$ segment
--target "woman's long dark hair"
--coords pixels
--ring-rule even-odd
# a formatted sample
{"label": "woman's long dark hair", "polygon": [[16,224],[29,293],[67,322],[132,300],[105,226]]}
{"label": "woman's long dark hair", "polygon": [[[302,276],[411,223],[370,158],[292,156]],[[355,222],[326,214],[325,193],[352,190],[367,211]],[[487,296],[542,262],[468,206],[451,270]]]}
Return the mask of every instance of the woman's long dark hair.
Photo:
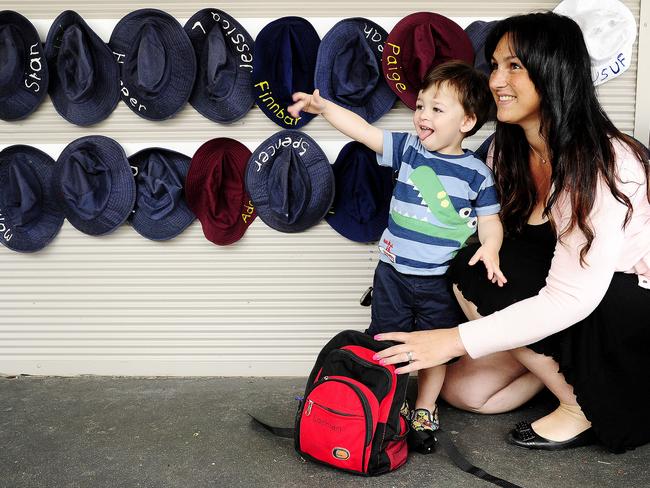
{"label": "woman's long dark hair", "polygon": [[[540,134],[547,143],[552,171],[553,189],[544,212],[550,219],[550,211],[563,190],[567,190],[571,202],[572,212],[570,221],[566,228],[560,230],[560,239],[577,225],[586,238],[586,245],[579,251],[582,265],[594,239],[594,233],[587,219],[593,206],[599,177],[603,178],[615,198],[628,207],[624,227],[632,215],[632,203],[616,186],[616,158],[610,138],[615,138],[630,146],[644,167],[646,176],[650,176],[650,167],[645,147],[616,128],[599,103],[591,77],[590,58],[579,26],[570,18],[548,12],[509,17],[497,23],[485,42],[486,59],[491,59],[497,44],[504,35],[508,34],[511,47],[526,69],[541,99],[541,121]],[[502,206],[502,218],[507,232],[521,231],[536,204],[537,195],[529,168],[529,146],[522,128],[517,125],[497,122],[494,158],[494,172]],[[650,183],[646,182],[646,190],[650,202]]]}

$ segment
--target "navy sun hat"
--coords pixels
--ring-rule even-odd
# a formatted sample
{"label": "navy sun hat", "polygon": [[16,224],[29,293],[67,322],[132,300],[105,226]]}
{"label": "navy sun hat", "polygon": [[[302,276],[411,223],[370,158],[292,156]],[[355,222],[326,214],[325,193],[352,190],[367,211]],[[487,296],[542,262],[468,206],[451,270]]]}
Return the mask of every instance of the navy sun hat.
{"label": "navy sun hat", "polygon": [[465,31],[469,38],[473,47],[475,55],[474,66],[477,69],[483,72],[489,76],[491,72],[490,62],[485,58],[485,44],[487,37],[498,21],[490,21],[490,22],[478,20],[473,22],[466,27]]}
{"label": "navy sun hat", "polygon": [[66,120],[79,126],[89,126],[100,122],[108,117],[116,107],[120,97],[118,65],[110,49],[76,12],[68,10],[60,14],[54,21],[49,31],[45,45],[45,52],[49,66],[52,72],[49,91],[55,109]]}
{"label": "navy sun hat", "polygon": [[63,150],[56,162],[56,175],[53,183],[56,196],[65,216],[75,228],[89,235],[103,235],[113,231],[126,221],[134,206],[136,194],[135,180],[124,150],[115,140],[104,136],[86,136],[73,141]]}
{"label": "navy sun hat", "polygon": [[322,39],[318,52],[315,71],[315,87],[319,89],[322,96],[356,113],[370,123],[375,122],[392,108],[397,98],[384,79],[382,72],[381,61],[384,43],[389,34],[381,26],[365,18],[349,18],[338,22]]}
{"label": "navy sun hat", "polygon": [[294,103],[292,97],[293,93],[300,92],[312,93],[314,89],[314,74],[320,39],[312,24],[302,17],[283,17],[266,25],[256,37],[253,68],[253,90],[256,103],[266,116],[284,129],[296,129],[302,127],[315,117],[315,114],[301,113],[300,117],[295,118],[288,113],[287,108]]}
{"label": "navy sun hat", "polygon": [[168,240],[177,236],[194,221],[195,216],[189,208],[185,200],[184,187],[190,164],[190,157],[177,152],[161,148],[148,148],[131,155],[128,159],[135,176],[136,188],[136,198],[134,208],[129,218],[134,229],[145,238],[157,241]]}
{"label": "navy sun hat", "polygon": [[252,154],[247,164],[245,184],[258,215],[269,227],[285,233],[300,232],[318,223],[328,212],[334,197],[334,178],[331,166],[322,150],[313,139],[303,132],[292,130],[285,130],[276,133],[261,144]]}
{"label": "navy sun hat", "polygon": [[174,116],[187,102],[194,86],[196,71],[196,58],[192,44],[182,27],[176,19],[163,11],[155,9],[139,9],[127,15],[119,21],[112,33],[109,43],[120,68],[120,81],[122,99],[131,110],[143,118],[151,120],[163,120]]}
{"label": "navy sun hat", "polygon": [[6,10],[0,12],[0,119],[7,121],[19,120],[28,116],[40,105],[47,93],[49,78],[47,63],[38,33],[32,23],[17,12]]}
{"label": "navy sun hat", "polygon": [[359,142],[353,141],[343,147],[333,165],[336,191],[332,207],[326,218],[329,225],[341,235],[353,241],[360,242],[374,242],[379,240],[383,231],[387,227],[393,186],[392,179],[392,169],[378,165],[376,159],[376,153]]}
{"label": "navy sun hat", "polygon": [[0,151],[0,242],[11,250],[28,253],[39,251],[52,241],[59,231],[64,221],[64,216],[56,202],[51,183],[54,176],[55,162],[50,156],[35,148],[23,145],[14,145]]}
{"label": "navy sun hat", "polygon": [[194,48],[197,59],[197,72],[196,81],[189,102],[200,114],[213,121],[221,123],[231,123],[241,118],[250,110],[254,103],[252,87],[253,56],[254,42],[252,36],[232,17],[218,9],[202,9],[189,19],[184,28]]}

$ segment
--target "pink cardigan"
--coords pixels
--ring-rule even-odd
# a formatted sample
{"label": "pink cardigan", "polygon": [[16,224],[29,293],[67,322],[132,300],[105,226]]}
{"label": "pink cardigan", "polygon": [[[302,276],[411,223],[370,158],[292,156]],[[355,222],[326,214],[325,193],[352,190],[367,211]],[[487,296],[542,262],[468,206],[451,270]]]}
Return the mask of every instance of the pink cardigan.
{"label": "pink cardigan", "polygon": [[[633,214],[626,228],[622,228],[627,207],[615,199],[604,182],[598,185],[596,200],[590,216],[595,236],[584,267],[580,266],[579,251],[585,239],[577,227],[557,243],[546,283],[537,296],[528,298],[481,319],[461,324],[459,328],[461,339],[469,355],[474,358],[530,344],[564,329],[588,316],[597,306],[605,295],[614,272],[634,273],[639,275],[639,286],[650,288],[650,208],[646,192],[646,176],[642,166],[627,146],[618,141],[613,141],[620,181],[618,187],[630,200],[633,206]],[[570,202],[564,195],[552,209],[553,218],[559,229],[563,229],[570,218]],[[492,165],[491,153],[488,157],[488,166]]]}

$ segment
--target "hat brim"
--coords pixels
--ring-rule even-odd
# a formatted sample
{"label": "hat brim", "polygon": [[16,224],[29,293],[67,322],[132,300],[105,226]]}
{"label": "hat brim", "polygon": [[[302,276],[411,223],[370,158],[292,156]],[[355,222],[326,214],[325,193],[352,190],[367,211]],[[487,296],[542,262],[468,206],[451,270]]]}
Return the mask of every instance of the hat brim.
{"label": "hat brim", "polygon": [[[135,204],[136,190],[134,177],[127,158],[122,146],[112,139],[104,136],[87,136],[75,140],[68,145],[59,156],[56,163],[55,189],[60,206],[69,222],[76,228],[82,232],[91,235],[104,235],[112,232],[125,222],[130,214]],[[110,168],[111,190],[104,208],[96,218],[86,220],[80,217],[73,207],[63,197],[62,182],[63,164],[73,152],[85,146],[89,147],[92,151],[98,153],[102,161]]]}
{"label": "hat brim", "polygon": [[[216,138],[206,142],[196,151],[191,160],[190,167],[186,181],[186,196],[188,204],[201,223],[203,232],[206,239],[218,245],[230,245],[240,240],[257,215],[254,209],[250,213],[244,208],[249,203],[250,199],[244,184],[244,177],[246,166],[251,154],[250,150],[238,141],[228,138]],[[228,156],[231,167],[237,173],[233,176],[240,178],[243,199],[240,203],[242,215],[246,210],[246,221],[238,215],[232,220],[231,225],[224,225],[224,220],[217,220],[211,210],[205,206],[205,182],[216,164],[223,164],[220,157],[215,157],[217,147],[219,154]]]}
{"label": "hat brim", "polygon": [[17,226],[10,222],[11,216],[4,212],[3,219],[5,233],[11,228],[9,241],[4,235],[0,235],[0,242],[8,248],[14,251],[28,253],[39,251],[48,245],[57,235],[64,221],[64,216],[57,204],[51,183],[55,173],[55,161],[47,154],[33,147],[22,145],[15,145],[6,148],[0,152],[0,189],[7,185],[9,164],[2,164],[2,159],[10,159],[14,154],[19,153],[27,154],[29,163],[40,182],[43,200],[42,199],[41,213],[37,220],[30,222],[28,226]]}
{"label": "hat brim", "polygon": [[[250,68],[245,67],[250,63],[241,64],[238,60],[238,68],[236,72],[236,80],[228,94],[218,99],[212,99],[207,90],[205,79],[206,73],[206,67],[201,58],[207,36],[211,28],[219,27],[211,13],[215,12],[228,21],[230,27],[228,32],[222,32],[229,40],[229,46],[234,42],[231,38],[236,31],[237,37],[239,48],[245,45],[249,47],[250,51],[243,51],[244,54],[253,54],[254,44],[252,36],[234,19],[221,10],[213,9],[203,9],[190,18],[184,27],[196,53],[197,65],[196,81],[189,102],[201,115],[215,122],[222,123],[232,123],[245,116],[254,104],[254,97],[252,89],[252,63]],[[200,28],[194,28],[199,21],[206,30],[205,34]],[[229,55],[239,56],[239,54],[229,49]]]}
{"label": "hat brim", "polygon": [[[281,84],[279,80],[274,80],[270,75],[275,70],[274,61],[270,54],[275,53],[277,46],[277,33],[286,24],[290,24],[295,28],[301,29],[301,46],[305,52],[305,59],[314,64],[306,67],[312,72],[312,76],[302,85],[297,84],[292,87],[292,92],[301,92],[312,93],[314,89],[314,72],[320,39],[312,24],[304,18],[298,17],[284,17],[267,24],[257,35],[255,42],[253,81],[255,102],[263,113],[272,121],[284,129],[297,129],[303,127],[317,116],[316,115],[302,112],[299,119],[294,119],[286,110],[292,104],[291,93],[283,100],[277,87]],[[268,83],[268,89],[254,88],[264,82]]]}
{"label": "hat brim", "polygon": [[[312,138],[305,133],[293,130],[285,130],[276,133],[265,141],[252,153],[246,168],[246,186],[257,213],[264,223],[276,230],[287,233],[301,232],[317,224],[327,213],[331,206],[334,196],[334,176],[330,163],[322,150]],[[267,183],[272,163],[277,157],[270,159],[266,164],[258,165],[256,162],[262,153],[270,147],[275,147],[276,142],[289,140],[296,142],[302,139],[309,144],[308,150],[301,158],[310,178],[311,192],[310,199],[300,217],[294,222],[290,224],[285,221],[270,208],[268,187]],[[291,150],[291,146],[281,146],[275,150],[275,154],[282,150]]]}
{"label": "hat brim", "polygon": [[[382,46],[388,34],[381,26],[365,18],[353,18],[340,21],[323,37],[319,46],[315,70],[315,86],[323,97],[336,103],[364,118],[369,123],[375,122],[393,108],[397,97],[384,80],[381,65],[381,52],[375,46]],[[336,95],[332,80],[332,73],[336,56],[345,43],[352,37],[364,32],[364,23],[382,36],[382,42],[373,44],[370,40],[366,42],[376,56],[379,77],[375,89],[363,105],[351,105],[340,99]]]}
{"label": "hat brim", "polygon": [[[49,31],[45,45],[45,51],[49,66],[53,72],[49,88],[50,95],[55,109],[63,118],[72,123],[81,126],[90,126],[105,120],[114,110],[120,100],[119,77],[119,68],[114,56],[109,48],[75,11],[65,11],[55,19]],[[91,92],[78,102],[70,100],[65,93],[57,72],[57,61],[59,50],[56,46],[59,35],[72,25],[77,25],[81,28],[89,42],[88,46],[93,60],[94,76]]]}
{"label": "hat brim", "polygon": [[[194,85],[196,73],[196,59],[193,47],[187,35],[177,20],[165,12],[155,9],[140,9],[129,14],[120,20],[113,31],[109,43],[111,50],[121,56],[119,65],[120,69],[120,79],[124,86],[121,91],[122,100],[134,112],[141,117],[150,120],[164,120],[172,117],[182,109],[189,99]],[[147,20],[153,20],[161,27],[160,31],[166,55],[165,63],[170,67],[169,78],[161,91],[154,96],[139,88],[125,68],[128,54],[133,48],[134,40]]]}
{"label": "hat brim", "polygon": [[332,206],[332,213],[328,213],[325,219],[331,227],[341,235],[352,241],[365,243],[378,241],[388,224],[389,211],[392,194],[392,172],[391,168],[380,166],[376,163],[367,165],[366,170],[379,173],[385,184],[387,189],[385,201],[376,214],[366,222],[362,223],[358,221],[345,211],[344,200],[352,196],[343,192],[344,186],[342,181],[345,177],[345,167],[350,153],[359,150],[369,150],[357,142],[352,141],[342,148],[335,162],[332,166],[335,180],[335,194]]}
{"label": "hat brim", "polygon": [[[7,121],[17,121],[25,118],[35,111],[44,99],[48,91],[49,77],[47,62],[38,33],[33,24],[25,17],[14,11],[5,10],[0,12],[0,24],[11,24],[20,32],[24,51],[28,56],[33,46],[37,49],[37,53],[25,60],[25,72],[20,78],[20,82],[13,86],[5,87],[0,94],[0,119]],[[40,67],[39,71],[31,71],[30,62],[32,58],[39,61],[34,61],[34,67]],[[30,75],[36,75],[37,79]]]}
{"label": "hat brim", "polygon": [[[136,175],[136,202],[133,210],[129,215],[128,219],[135,231],[147,239],[158,241],[169,240],[181,234],[196,218],[186,203],[184,196],[178,201],[178,205],[164,217],[156,220],[150,217],[144,212],[138,211],[137,196],[139,191],[138,180]],[[172,162],[184,185],[190,165],[190,157],[175,151],[161,148],[146,148],[128,157],[129,164],[139,169],[148,159],[149,152],[158,151],[163,152],[168,160]]]}

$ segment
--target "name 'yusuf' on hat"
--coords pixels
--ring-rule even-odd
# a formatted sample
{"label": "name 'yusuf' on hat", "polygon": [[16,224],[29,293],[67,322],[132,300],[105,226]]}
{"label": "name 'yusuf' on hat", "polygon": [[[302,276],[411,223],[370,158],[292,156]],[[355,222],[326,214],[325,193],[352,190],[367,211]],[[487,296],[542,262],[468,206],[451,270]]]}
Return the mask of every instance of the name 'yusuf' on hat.
{"label": "name 'yusuf' on hat", "polygon": [[312,93],[314,89],[314,73],[320,38],[311,23],[300,17],[283,17],[266,25],[256,36],[253,69],[253,79],[255,100],[258,106],[267,117],[283,128],[301,128],[316,116],[313,114],[301,113],[300,117],[295,118],[288,113],[287,108],[294,103],[292,97],[293,93],[298,92]]}
{"label": "name 'yusuf' on hat", "polygon": [[251,155],[246,168],[246,186],[260,218],[270,227],[282,232],[300,232],[318,223],[328,211],[334,198],[334,178],[331,166],[322,150],[313,139],[303,132],[292,130],[285,130],[276,133],[261,144]]}
{"label": "name 'yusuf' on hat", "polygon": [[115,140],[104,136],[86,136],[72,141],[60,154],[56,163],[56,175],[53,182],[55,194],[60,206],[69,222],[80,231],[90,235],[102,235],[112,232],[125,222],[134,207],[136,192],[134,177],[124,150]]}
{"label": "name 'yusuf' on hat", "polygon": [[552,12],[570,17],[580,26],[591,59],[592,75],[592,80],[595,86],[618,77],[629,68],[632,62],[632,49],[637,33],[636,22],[632,13],[628,7],[618,0],[563,0]]}
{"label": "name 'yusuf' on hat", "polygon": [[133,112],[146,119],[153,120],[164,120],[176,114],[187,102],[194,86],[196,71],[196,58],[192,44],[182,27],[175,18],[160,10],[154,9],[139,9],[127,15],[119,21],[112,33],[109,43],[120,68],[120,83],[122,99]]}
{"label": "name 'yusuf' on hat", "polygon": [[406,16],[397,23],[388,36],[382,58],[382,69],[389,86],[410,109],[414,110],[418,94],[425,76],[430,69],[446,61],[455,59],[464,61],[473,66],[474,54],[472,45],[467,35],[460,26],[447,17],[431,12],[418,12]]}
{"label": "name 'yusuf' on hat", "polygon": [[396,97],[384,79],[381,67],[381,61],[384,44],[388,34],[381,26],[365,18],[349,18],[338,22],[323,38],[319,47],[315,70],[315,87],[319,89],[322,96],[356,113],[370,123],[374,122],[390,110],[396,101]]}
{"label": "name 'yusuf' on hat", "polygon": [[32,252],[39,251],[52,241],[59,231],[64,221],[64,216],[57,205],[51,184],[54,174],[55,162],[50,156],[32,146],[14,145],[0,151],[0,243],[12,250],[20,252]]}
{"label": "name 'yusuf' on hat", "polygon": [[186,183],[186,192],[188,204],[201,223],[205,238],[218,245],[228,245],[238,241],[242,237],[257,215],[253,204],[244,183],[246,165],[251,154],[250,150],[240,142],[229,138],[215,138],[203,144],[192,157]]}
{"label": "name 'yusuf' on hat", "polygon": [[222,123],[231,123],[243,117],[254,104],[252,85],[253,57],[254,43],[252,36],[232,17],[219,9],[202,9],[188,20],[184,28],[194,48],[197,58],[197,72],[196,81],[189,102],[197,111],[210,120]]}
{"label": "name 'yusuf' on hat", "polygon": [[353,241],[360,242],[373,242],[379,240],[383,231],[387,227],[393,186],[391,168],[381,166],[377,164],[376,153],[359,142],[353,141],[343,147],[332,167],[335,179],[335,195],[332,207],[325,218],[329,225],[341,235]]}
{"label": "name 'yusuf' on hat", "polygon": [[54,21],[49,31],[45,45],[45,52],[51,72],[49,90],[55,110],[66,120],[76,125],[87,126],[95,124],[107,118],[116,107],[120,97],[118,65],[110,49],[76,12],[68,10],[60,14]]}
{"label": "name 'yusuf' on hat", "polygon": [[162,148],[147,148],[130,156],[128,160],[134,173],[136,185],[136,198],[134,207],[128,219],[136,231],[145,238],[157,241],[169,240],[179,235],[194,221],[195,216],[189,208],[185,200],[184,185],[190,164],[190,158],[178,152]]}
{"label": "name 'yusuf' on hat", "polygon": [[5,10],[0,12],[0,119],[8,121],[19,120],[28,116],[38,107],[47,94],[49,79],[48,69],[46,60],[38,33],[32,23],[23,16],[13,11]]}

